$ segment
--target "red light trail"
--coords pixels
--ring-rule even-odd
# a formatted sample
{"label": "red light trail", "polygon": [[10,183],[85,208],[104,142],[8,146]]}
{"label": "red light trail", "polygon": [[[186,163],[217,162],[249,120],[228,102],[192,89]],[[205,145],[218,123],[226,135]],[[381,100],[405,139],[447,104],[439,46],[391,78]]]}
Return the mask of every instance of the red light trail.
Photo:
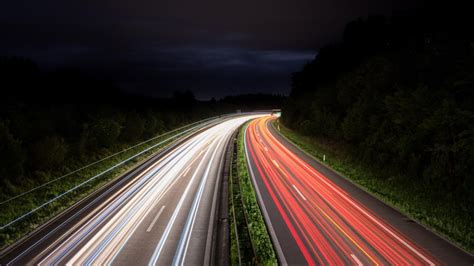
{"label": "red light trail", "polygon": [[[284,223],[297,245],[299,250],[308,264],[313,265],[325,264],[336,265],[349,264],[360,265],[364,264],[431,265],[440,264],[437,260],[415,244],[408,238],[384,221],[321,173],[316,170],[277,140],[268,129],[269,123],[275,118],[271,117],[264,117],[252,121],[246,131],[246,145],[249,157],[254,163],[256,171]],[[284,230],[274,230],[279,233]]]}

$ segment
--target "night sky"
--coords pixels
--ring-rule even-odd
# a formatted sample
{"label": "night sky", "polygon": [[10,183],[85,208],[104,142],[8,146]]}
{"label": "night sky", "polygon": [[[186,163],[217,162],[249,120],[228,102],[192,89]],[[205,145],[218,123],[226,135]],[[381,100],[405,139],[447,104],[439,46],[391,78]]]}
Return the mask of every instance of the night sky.
{"label": "night sky", "polygon": [[2,3],[0,11],[0,55],[28,57],[32,59],[46,71],[62,68],[73,68],[95,76],[114,81],[117,85],[125,90],[141,94],[157,96],[168,96],[174,90],[191,89],[200,100],[232,94],[261,92],[288,94],[290,89],[290,75],[316,56],[318,47],[340,39],[344,25],[351,20],[371,14],[390,14],[394,10],[413,8],[413,1],[366,0],[294,0],[250,1],[246,0],[232,1],[202,0],[198,1],[170,0],[166,1],[158,0],[48,0],[40,1],[16,0]]}

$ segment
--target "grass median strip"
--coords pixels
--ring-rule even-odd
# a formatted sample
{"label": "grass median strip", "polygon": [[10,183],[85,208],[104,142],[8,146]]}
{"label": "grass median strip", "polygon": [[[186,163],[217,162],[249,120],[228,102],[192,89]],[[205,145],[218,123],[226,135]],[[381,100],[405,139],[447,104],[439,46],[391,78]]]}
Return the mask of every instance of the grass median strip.
{"label": "grass median strip", "polygon": [[229,205],[231,217],[230,229],[231,235],[231,265],[238,265],[240,263],[246,265],[250,264],[267,265],[273,265],[277,264],[276,256],[262,215],[257,200],[248,171],[244,148],[244,132],[246,125],[241,127],[237,139],[234,144],[234,150],[232,158],[229,192]]}

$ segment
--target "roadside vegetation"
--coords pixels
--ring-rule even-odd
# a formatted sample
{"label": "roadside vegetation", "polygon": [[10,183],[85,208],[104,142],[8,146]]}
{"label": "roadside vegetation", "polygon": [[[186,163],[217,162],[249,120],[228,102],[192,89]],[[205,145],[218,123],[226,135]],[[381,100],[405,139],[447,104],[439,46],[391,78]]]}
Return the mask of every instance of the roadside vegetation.
{"label": "roadside vegetation", "polygon": [[[267,109],[272,108],[283,100],[283,96],[256,94],[243,95],[238,97],[225,97],[219,100],[198,101],[191,91],[175,91],[170,98],[147,97],[126,93],[110,82],[85,75],[78,70],[70,69],[42,70],[32,60],[16,57],[0,57],[0,85],[2,89],[0,100],[0,249],[32,230],[75,202],[133,166],[175,139],[170,139],[136,158],[89,182],[78,189],[62,197],[10,226],[5,227],[9,222],[55,198],[82,182],[115,165],[125,159],[163,141],[173,135],[161,136],[164,133],[202,119],[239,110]],[[156,136],[160,136],[147,143],[134,147],[135,145]],[[42,188],[25,193],[39,186]],[[88,165],[98,161],[95,165]]]}
{"label": "roadside vegetation", "polygon": [[277,260],[276,255],[262,215],[257,201],[256,196],[248,170],[247,165],[244,148],[244,133],[246,125],[242,126],[234,143],[234,149],[232,158],[230,179],[229,186],[229,205],[231,241],[231,265],[239,265],[239,261],[243,265],[277,265]]}
{"label": "roadside vegetation", "polygon": [[[58,171],[35,173],[41,177],[38,183],[28,179],[27,186],[18,187],[13,184],[1,189],[16,196],[9,196],[2,194],[0,205],[0,223],[2,227],[12,221],[65,193],[61,197],[35,211],[14,223],[0,230],[0,248],[11,243],[50,219],[79,200],[95,191],[100,187],[136,166],[175,140],[200,128],[193,128],[198,124],[191,124],[170,132],[156,136],[144,143],[129,147],[122,145],[123,150],[113,154],[109,151],[102,153],[97,162],[85,167],[78,164],[67,164],[72,168],[62,168],[69,172],[62,176],[56,176],[55,174],[66,173]],[[77,172],[72,167],[79,167]],[[77,186],[78,188],[68,192]],[[84,185],[79,185],[84,182]]]}
{"label": "roadside vegetation", "polygon": [[[413,14],[395,15],[391,18],[375,17],[353,21],[346,26],[342,42],[322,48],[316,58],[293,76],[291,95],[282,110],[282,132],[293,141],[318,158],[326,154],[327,162],[334,168],[415,219],[450,238],[472,252],[474,248],[474,136],[474,38],[462,29],[464,24],[470,20],[469,8],[461,5],[453,7],[438,6],[433,2]],[[439,18],[442,14],[445,18],[441,24]]]}

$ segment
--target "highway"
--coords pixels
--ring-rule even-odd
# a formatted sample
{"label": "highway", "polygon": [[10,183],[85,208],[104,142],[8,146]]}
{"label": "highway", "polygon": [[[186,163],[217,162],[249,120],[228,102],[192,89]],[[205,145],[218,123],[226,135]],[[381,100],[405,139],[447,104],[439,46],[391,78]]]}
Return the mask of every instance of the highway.
{"label": "highway", "polygon": [[24,239],[13,245],[2,253],[0,260],[0,265],[23,265],[28,264],[49,265],[53,264],[86,265],[98,264],[131,265],[179,265],[186,264],[209,265],[212,261],[214,230],[224,158],[231,137],[237,128],[250,119],[258,115],[243,115],[223,119],[161,152],[132,171],[117,179],[98,191],[75,205]]}
{"label": "highway", "polygon": [[436,265],[442,264],[457,265],[473,265],[474,261],[473,257],[369,194],[303,152],[279,134],[271,124],[274,117],[266,116],[250,122],[245,132],[245,148],[250,172],[260,206],[279,260],[280,264],[327,265]]}

